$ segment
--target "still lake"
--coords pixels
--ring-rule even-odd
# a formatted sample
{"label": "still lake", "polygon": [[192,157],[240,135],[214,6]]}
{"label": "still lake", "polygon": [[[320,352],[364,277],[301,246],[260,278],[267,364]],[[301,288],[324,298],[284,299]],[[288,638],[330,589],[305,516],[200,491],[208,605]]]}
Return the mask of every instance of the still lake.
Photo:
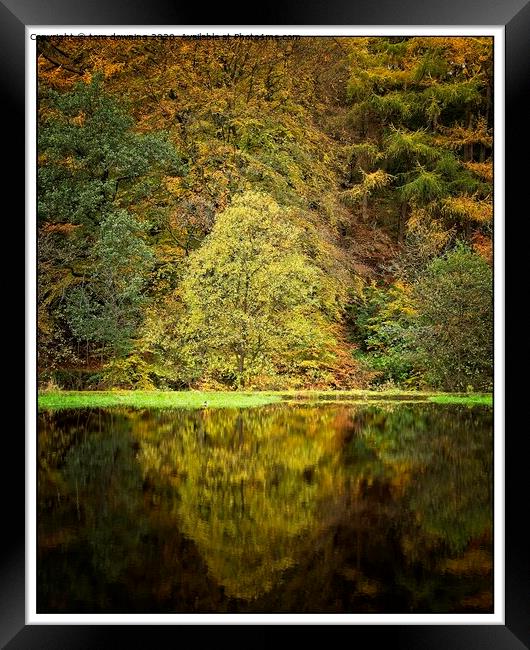
{"label": "still lake", "polygon": [[37,577],[37,613],[246,613],[480,613],[493,611],[492,514],[492,410],[487,407],[390,402],[383,404],[328,403],[324,404],[283,403],[253,409],[145,410],[119,408],[42,411],[38,414]]}

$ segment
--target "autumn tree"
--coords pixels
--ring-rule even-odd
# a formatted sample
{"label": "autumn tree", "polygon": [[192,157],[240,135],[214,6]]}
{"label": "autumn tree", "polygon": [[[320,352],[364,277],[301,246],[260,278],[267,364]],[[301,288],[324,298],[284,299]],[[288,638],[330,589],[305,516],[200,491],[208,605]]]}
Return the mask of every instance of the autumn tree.
{"label": "autumn tree", "polygon": [[188,272],[183,282],[183,296],[187,311],[184,326],[187,336],[189,354],[195,358],[204,358],[207,367],[242,387],[254,376],[273,372],[281,356],[295,354],[302,358],[315,339],[320,340],[324,351],[327,341],[322,319],[319,315],[319,273],[303,254],[299,229],[289,219],[288,213],[266,194],[247,192],[233,199],[231,206],[218,215],[214,228],[201,247],[192,257]]}
{"label": "autumn tree", "polygon": [[381,150],[379,168],[392,175],[393,182],[386,197],[394,206],[397,241],[404,241],[407,221],[422,211],[428,215],[444,219],[448,227],[456,226],[461,235],[470,240],[475,232],[487,232],[492,216],[491,202],[492,138],[492,71],[491,38],[378,37],[358,39],[349,42],[351,70],[348,86],[348,96],[351,103],[350,119],[355,126],[354,137],[376,142]]}

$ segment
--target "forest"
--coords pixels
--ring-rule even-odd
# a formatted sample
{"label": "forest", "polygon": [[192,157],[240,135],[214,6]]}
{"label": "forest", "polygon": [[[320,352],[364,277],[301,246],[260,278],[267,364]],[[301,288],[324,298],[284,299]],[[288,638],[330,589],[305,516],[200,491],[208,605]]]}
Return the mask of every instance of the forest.
{"label": "forest", "polygon": [[414,37],[160,38],[38,36],[38,87],[37,110],[37,359],[39,388],[173,390],[427,389],[460,392],[493,390],[493,46],[491,37]]}

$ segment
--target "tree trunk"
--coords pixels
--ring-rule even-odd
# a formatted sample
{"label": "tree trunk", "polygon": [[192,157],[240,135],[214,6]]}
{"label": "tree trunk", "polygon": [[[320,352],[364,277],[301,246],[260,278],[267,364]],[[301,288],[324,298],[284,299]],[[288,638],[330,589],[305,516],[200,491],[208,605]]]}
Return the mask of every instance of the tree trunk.
{"label": "tree trunk", "polygon": [[245,367],[245,353],[241,352],[237,354],[238,372],[238,385],[241,389],[243,387],[244,383],[243,375]]}

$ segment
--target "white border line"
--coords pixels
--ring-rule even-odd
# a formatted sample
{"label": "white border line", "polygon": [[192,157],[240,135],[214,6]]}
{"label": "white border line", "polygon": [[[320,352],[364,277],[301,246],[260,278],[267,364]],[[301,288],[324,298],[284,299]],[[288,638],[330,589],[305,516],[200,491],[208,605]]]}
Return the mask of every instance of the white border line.
{"label": "white border line", "polygon": [[[431,26],[427,27],[393,26],[320,27],[312,26],[193,26],[179,27],[157,26],[80,26],[26,26],[26,311],[27,316],[26,397],[26,624],[266,624],[349,624],[406,625],[505,624],[504,563],[505,543],[504,524],[504,216],[504,110],[505,26]],[[249,35],[365,36],[380,35],[440,36],[494,36],[494,44],[494,273],[495,307],[494,486],[494,597],[495,609],[493,614],[37,614],[36,609],[36,437],[36,281],[36,197],[34,192],[36,185],[36,48],[35,37],[41,35],[95,36],[100,35],[178,36]]]}
{"label": "white border line", "polygon": [[35,622],[36,602],[36,471],[37,448],[36,441],[36,406],[37,402],[36,379],[37,375],[36,356],[36,307],[37,303],[36,288],[36,144],[36,49],[35,42],[30,40],[28,28],[26,28],[26,78],[25,82],[26,98],[26,238],[26,334],[27,338],[26,361],[26,568],[25,576],[26,582],[26,623]]}

